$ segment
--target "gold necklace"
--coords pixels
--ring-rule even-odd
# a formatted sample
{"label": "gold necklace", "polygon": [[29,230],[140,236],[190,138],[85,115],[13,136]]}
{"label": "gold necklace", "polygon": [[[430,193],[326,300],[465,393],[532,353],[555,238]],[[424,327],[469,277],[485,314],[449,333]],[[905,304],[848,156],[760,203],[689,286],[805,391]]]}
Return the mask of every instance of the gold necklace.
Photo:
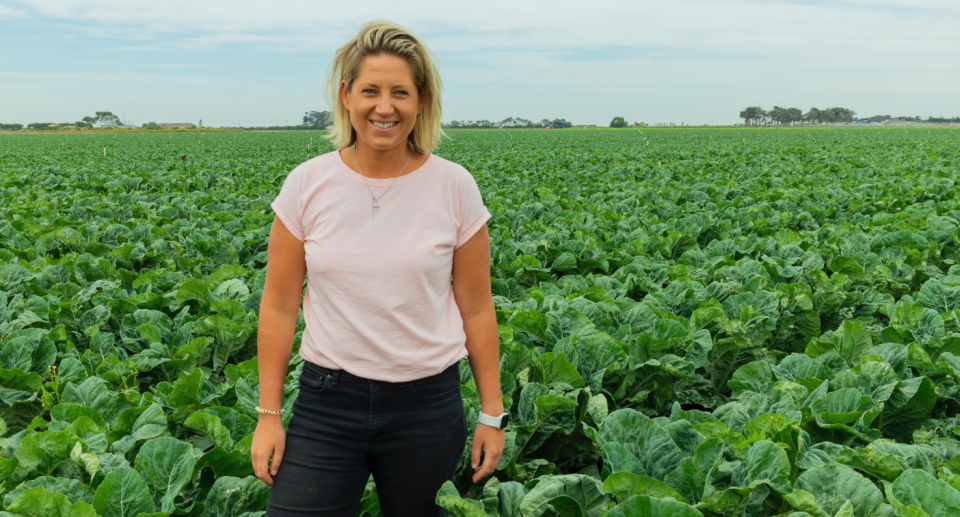
{"label": "gold necklace", "polygon": [[[357,157],[357,142],[354,143],[354,154],[355,162],[362,176],[370,194],[372,201],[372,220],[375,220],[375,213],[379,210],[378,198],[374,196],[358,162]],[[405,168],[406,164],[408,163],[412,153],[413,152],[408,148],[408,158],[398,174],[384,192],[381,194],[380,199],[383,197],[399,176]]]}

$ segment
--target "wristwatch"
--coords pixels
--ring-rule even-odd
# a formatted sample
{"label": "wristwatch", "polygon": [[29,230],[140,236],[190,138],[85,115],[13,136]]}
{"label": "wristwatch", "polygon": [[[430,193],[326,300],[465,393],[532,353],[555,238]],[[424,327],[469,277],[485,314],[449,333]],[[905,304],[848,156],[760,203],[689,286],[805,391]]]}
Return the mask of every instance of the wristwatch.
{"label": "wristwatch", "polygon": [[481,412],[478,412],[478,423],[493,427],[497,429],[503,429],[507,427],[509,419],[509,413],[505,412],[498,416],[491,416],[485,414]]}

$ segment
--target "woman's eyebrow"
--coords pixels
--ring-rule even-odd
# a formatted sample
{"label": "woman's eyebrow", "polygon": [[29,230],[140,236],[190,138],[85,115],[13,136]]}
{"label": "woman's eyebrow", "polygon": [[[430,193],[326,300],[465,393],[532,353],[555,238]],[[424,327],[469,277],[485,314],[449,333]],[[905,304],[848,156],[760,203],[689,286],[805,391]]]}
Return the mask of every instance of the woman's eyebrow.
{"label": "woman's eyebrow", "polygon": [[[398,85],[394,85],[393,88],[398,88],[402,87],[404,88],[408,88],[409,86],[402,84],[396,84]],[[372,83],[366,83],[365,87],[366,86],[371,86],[378,87],[379,85]]]}

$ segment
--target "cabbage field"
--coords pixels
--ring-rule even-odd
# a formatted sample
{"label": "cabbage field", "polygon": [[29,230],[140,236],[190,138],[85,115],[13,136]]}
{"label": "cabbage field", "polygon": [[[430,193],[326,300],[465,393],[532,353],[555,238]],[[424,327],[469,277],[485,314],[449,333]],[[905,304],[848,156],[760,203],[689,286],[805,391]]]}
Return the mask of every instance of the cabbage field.
{"label": "cabbage field", "polygon": [[[546,517],[652,516],[933,517],[960,515],[960,199],[960,131],[952,129],[743,128],[707,129],[454,131],[436,153],[465,166],[476,178],[491,214],[492,287],[500,333],[502,390],[511,418],[505,450],[495,475],[472,485],[468,443],[456,477],[438,492],[437,502],[457,516]],[[270,488],[253,476],[249,450],[258,404],[257,327],[273,201],[288,172],[307,158],[333,149],[317,132],[1,136],[0,145],[0,516],[154,516],[253,517],[263,515]],[[299,391],[301,316],[282,402],[289,412]],[[466,359],[459,366],[468,426],[475,427],[479,400]],[[371,480],[356,515],[379,516],[375,487]]]}

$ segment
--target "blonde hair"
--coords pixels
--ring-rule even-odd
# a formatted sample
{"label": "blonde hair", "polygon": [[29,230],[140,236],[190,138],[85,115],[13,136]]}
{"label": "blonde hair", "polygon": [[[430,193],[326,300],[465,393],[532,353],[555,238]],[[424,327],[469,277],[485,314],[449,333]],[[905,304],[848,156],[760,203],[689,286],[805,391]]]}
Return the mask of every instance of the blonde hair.
{"label": "blonde hair", "polygon": [[419,98],[424,100],[423,108],[417,116],[414,127],[409,137],[409,142],[418,153],[432,152],[439,144],[441,136],[446,136],[441,127],[441,111],[440,92],[442,85],[435,61],[439,61],[421,41],[410,31],[398,25],[384,21],[371,21],[364,25],[357,35],[337,50],[329,69],[327,86],[333,109],[334,127],[325,135],[339,149],[355,144],[357,136],[351,122],[349,112],[343,104],[340,92],[340,81],[346,81],[346,90],[350,91],[359,73],[363,58],[385,54],[396,56],[408,61]]}

